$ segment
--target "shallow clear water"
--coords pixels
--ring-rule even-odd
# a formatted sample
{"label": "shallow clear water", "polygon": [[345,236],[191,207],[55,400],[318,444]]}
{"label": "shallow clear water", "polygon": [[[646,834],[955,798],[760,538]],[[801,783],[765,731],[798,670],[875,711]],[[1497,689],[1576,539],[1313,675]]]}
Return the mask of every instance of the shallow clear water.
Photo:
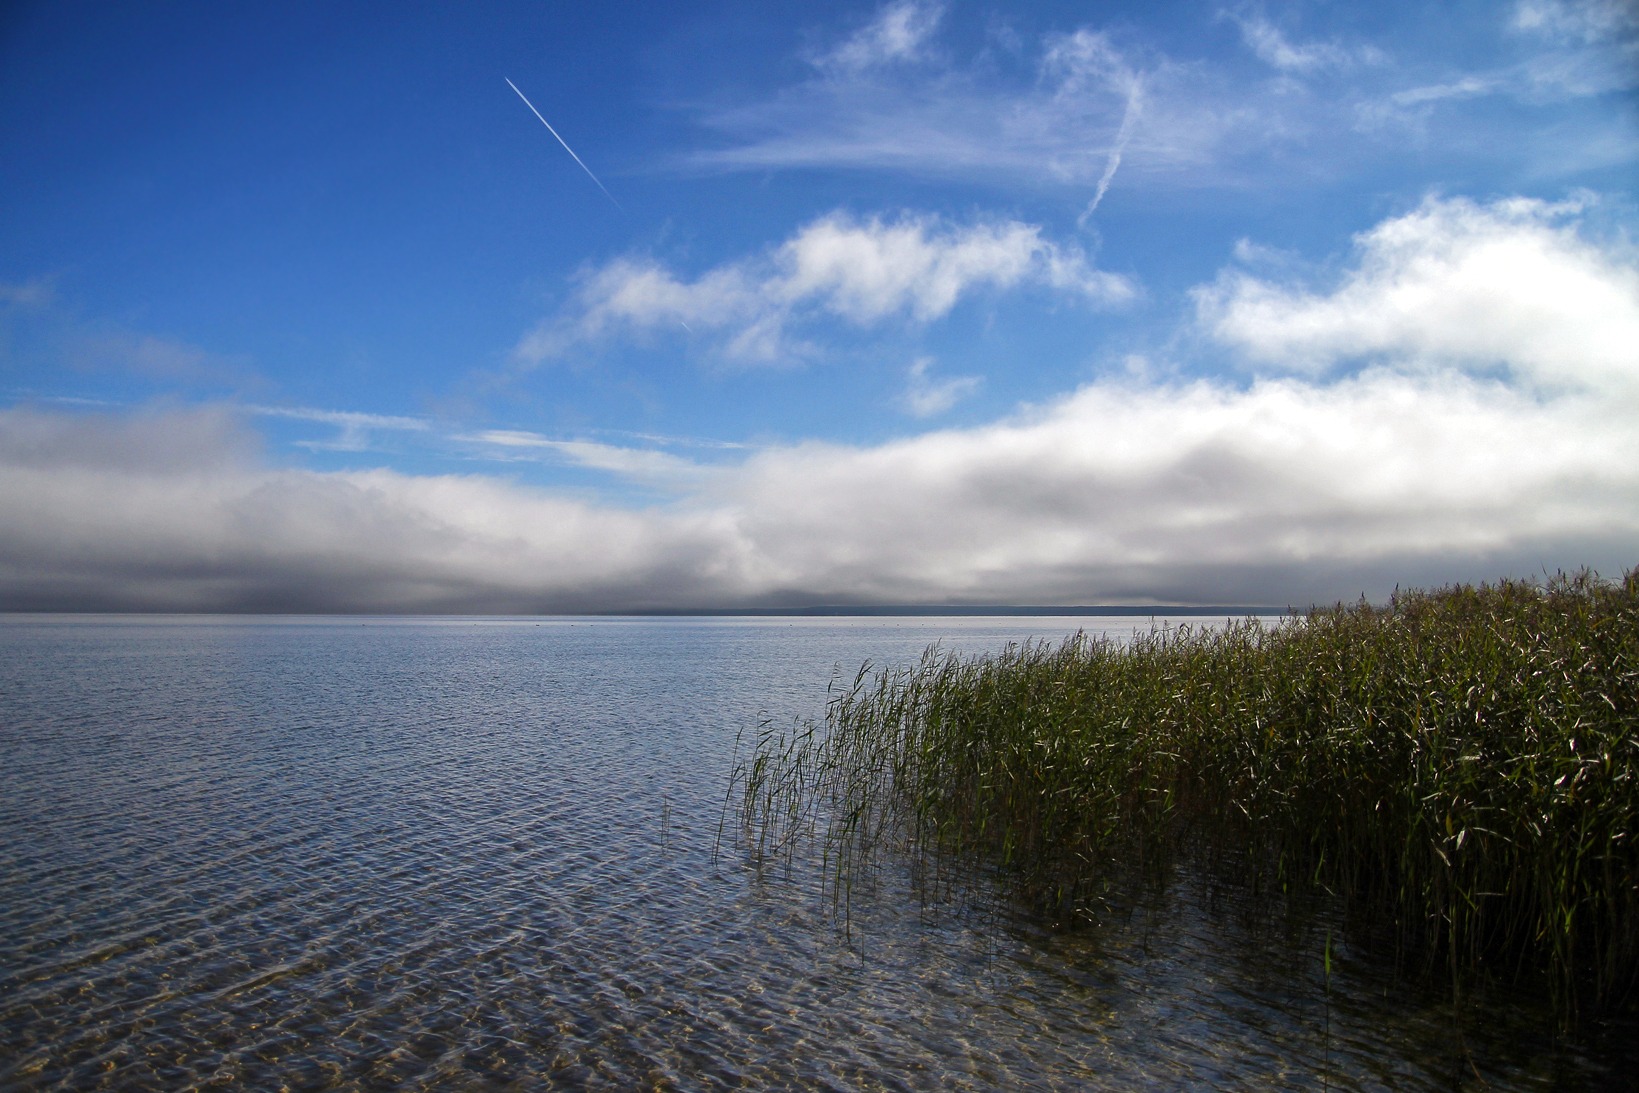
{"label": "shallow clear water", "polygon": [[1449,1007],[1397,982],[1380,964],[1340,948],[1328,988],[1320,927],[1261,929],[1184,880],[1165,904],[1114,911],[1101,927],[1057,934],[978,896],[926,905],[890,861],[871,891],[856,894],[844,933],[811,860],[759,876],[730,842],[714,854],[736,733],[759,722],[822,714],[832,668],[913,660],[930,641],[975,653],[1031,636],[1059,639],[1080,626],[1130,633],[1135,619],[269,619],[0,617],[0,1078],[6,1088],[174,1088],[218,1084],[263,1088],[494,1087],[929,1089],[1217,1087],[1453,1088],[1554,1088],[1614,1082],[1608,1057],[1551,1042],[1528,999],[1473,1003],[1459,1028]]}

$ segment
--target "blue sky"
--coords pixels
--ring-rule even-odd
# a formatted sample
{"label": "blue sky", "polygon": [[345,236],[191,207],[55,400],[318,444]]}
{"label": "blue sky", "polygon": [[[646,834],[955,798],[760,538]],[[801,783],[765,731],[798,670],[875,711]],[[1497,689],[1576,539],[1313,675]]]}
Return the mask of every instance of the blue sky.
{"label": "blue sky", "polygon": [[645,5],[25,4],[0,18],[0,607],[543,611],[854,603],[1312,603],[1423,583],[1639,564],[1639,210],[1639,5],[1624,0],[1427,5],[906,3]]}

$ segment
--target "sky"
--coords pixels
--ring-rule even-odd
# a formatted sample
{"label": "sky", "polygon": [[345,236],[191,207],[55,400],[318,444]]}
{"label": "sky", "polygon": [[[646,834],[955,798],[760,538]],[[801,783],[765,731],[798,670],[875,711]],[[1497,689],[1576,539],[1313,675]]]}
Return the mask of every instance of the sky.
{"label": "sky", "polygon": [[1639,1],[1533,0],[1406,4],[1155,2],[624,3],[65,3],[11,3],[0,17],[0,610],[578,612],[858,605],[1314,605],[1420,587],[1589,568],[1618,578],[1639,555]]}

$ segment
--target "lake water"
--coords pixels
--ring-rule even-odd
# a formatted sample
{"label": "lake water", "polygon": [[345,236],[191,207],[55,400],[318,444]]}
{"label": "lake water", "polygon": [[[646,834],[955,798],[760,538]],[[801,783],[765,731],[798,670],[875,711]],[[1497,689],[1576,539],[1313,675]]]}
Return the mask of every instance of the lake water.
{"label": "lake water", "polygon": [[1261,929],[1182,882],[1164,905],[1130,907],[1097,928],[1055,933],[978,893],[928,904],[888,862],[877,885],[854,897],[845,933],[812,860],[760,875],[730,840],[715,854],[736,734],[762,721],[822,715],[832,669],[914,660],[931,641],[975,653],[1033,636],[1057,640],[1081,626],[1127,634],[1144,619],[367,619],[0,616],[0,1085],[9,1088],[778,1088],[859,1089],[1399,1088],[1595,1088],[1615,1082],[1608,1052],[1553,1043],[1528,998],[1478,999],[1459,1019],[1438,995],[1404,985],[1377,961],[1338,946],[1328,981],[1322,924]]}

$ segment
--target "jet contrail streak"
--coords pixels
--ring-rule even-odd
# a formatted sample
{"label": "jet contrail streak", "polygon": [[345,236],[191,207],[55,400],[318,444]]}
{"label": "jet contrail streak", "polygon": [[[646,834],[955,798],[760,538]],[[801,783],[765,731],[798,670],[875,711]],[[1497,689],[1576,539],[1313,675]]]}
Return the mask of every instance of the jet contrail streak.
{"label": "jet contrail streak", "polygon": [[573,150],[509,78],[503,77],[508,84],[571,156],[612,203],[624,213],[623,208]]}
{"label": "jet contrail streak", "polygon": [[1103,173],[1097,185],[1094,198],[1078,219],[1078,227],[1082,227],[1095,212],[1107,192],[1114,175],[1119,167],[1135,121],[1140,108],[1141,85],[1135,82],[1130,88],[1122,121]]}

